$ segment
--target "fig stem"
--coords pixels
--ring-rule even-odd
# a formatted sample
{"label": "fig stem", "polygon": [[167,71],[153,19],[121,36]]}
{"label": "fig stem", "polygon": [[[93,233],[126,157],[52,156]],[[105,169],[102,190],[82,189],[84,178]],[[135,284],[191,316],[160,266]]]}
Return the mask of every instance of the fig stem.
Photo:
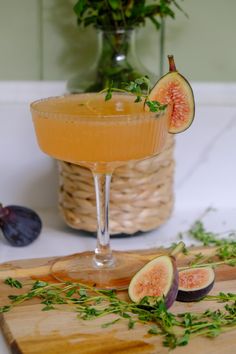
{"label": "fig stem", "polygon": [[179,253],[183,252],[183,251],[186,247],[183,241],[180,241],[174,248],[170,253],[170,256],[176,257]]}
{"label": "fig stem", "polygon": [[177,70],[175,65],[174,56],[172,55],[168,55],[169,67],[169,72],[176,72]]}

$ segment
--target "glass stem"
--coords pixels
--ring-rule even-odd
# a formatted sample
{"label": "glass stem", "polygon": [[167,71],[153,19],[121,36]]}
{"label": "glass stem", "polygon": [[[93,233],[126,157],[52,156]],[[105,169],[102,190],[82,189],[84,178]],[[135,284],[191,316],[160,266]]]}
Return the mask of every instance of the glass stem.
{"label": "glass stem", "polygon": [[111,174],[93,173],[95,188],[96,199],[97,217],[97,245],[95,251],[94,262],[95,266],[101,268],[110,267],[114,264],[114,260],[110,246],[109,223],[109,198],[110,190]]}

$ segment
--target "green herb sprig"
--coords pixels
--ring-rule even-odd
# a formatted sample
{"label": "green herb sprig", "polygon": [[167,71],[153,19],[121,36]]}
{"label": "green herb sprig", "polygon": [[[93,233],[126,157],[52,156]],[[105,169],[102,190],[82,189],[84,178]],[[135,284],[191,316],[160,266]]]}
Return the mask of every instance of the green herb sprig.
{"label": "green herb sprig", "polygon": [[202,221],[198,220],[194,224],[190,229],[188,232],[190,236],[191,236],[196,240],[200,241],[204,246],[215,246],[216,248],[216,254],[220,259],[225,260],[235,258],[236,260],[236,233],[234,232],[230,232],[227,236],[226,238],[220,238],[221,235],[219,234],[207,231],[204,226]]}
{"label": "green herb sprig", "polygon": [[138,103],[144,101],[144,105],[148,107],[150,112],[162,112],[166,110],[167,104],[162,104],[159,102],[155,100],[150,100],[149,97],[151,90],[151,83],[148,77],[145,76],[138,78],[135,80],[128,83],[123,83],[123,88],[117,88],[113,87],[113,82],[110,82],[109,86],[98,93],[102,94],[105,93],[105,101],[112,99],[113,93],[114,92],[119,92],[129,94],[133,94],[135,98],[133,102]]}
{"label": "green herb sprig", "polygon": [[[193,239],[197,241],[204,246],[212,247],[212,254],[205,255],[201,252],[194,254],[193,259],[189,262],[188,266],[194,267],[199,265],[205,266],[209,266],[209,264],[213,266],[221,265],[225,264],[231,266],[236,266],[236,231],[232,230],[222,233],[218,233],[207,230],[203,223],[203,218],[210,212],[214,211],[214,208],[208,207],[204,212],[192,225],[187,231],[182,232],[178,234],[178,239],[183,240],[185,236],[189,239]],[[185,255],[191,253],[191,249],[186,249]],[[171,246],[174,247],[175,243]],[[216,262],[216,257],[218,259]]]}
{"label": "green herb sprig", "polygon": [[[129,330],[131,330],[139,323],[145,325],[149,334],[162,336],[163,340],[163,345],[172,349],[181,346],[187,345],[190,340],[197,336],[214,337],[226,331],[236,328],[236,294],[222,292],[217,295],[211,296],[207,296],[202,300],[211,301],[225,302],[226,304],[222,310],[207,310],[201,313],[191,313],[189,312],[174,314],[167,310],[163,298],[144,297],[139,303],[132,303],[119,299],[115,291],[109,290],[98,290],[84,284],[64,282],[52,284],[39,280],[31,284],[31,289],[21,295],[9,295],[10,304],[0,307],[0,313],[8,312],[18,305],[33,298],[39,298],[42,305],[42,311],[46,311],[58,309],[63,305],[70,305],[69,309],[77,314],[78,318],[84,320],[91,320],[113,314],[116,318],[102,324],[101,328],[106,328],[114,325],[119,321],[126,321]],[[20,283],[22,288],[25,286],[17,280],[8,278],[3,282],[11,287],[12,285],[18,289]]]}

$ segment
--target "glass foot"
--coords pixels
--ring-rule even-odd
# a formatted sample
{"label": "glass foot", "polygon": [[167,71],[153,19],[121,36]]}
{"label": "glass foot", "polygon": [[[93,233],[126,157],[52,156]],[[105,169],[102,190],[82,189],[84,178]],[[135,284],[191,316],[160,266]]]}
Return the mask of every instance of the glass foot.
{"label": "glass foot", "polygon": [[85,252],[62,257],[55,260],[51,267],[51,275],[56,279],[60,281],[65,281],[78,282],[101,289],[113,289],[120,290],[128,288],[130,281],[133,276],[146,262],[142,257],[140,258],[135,254],[125,252],[113,251],[114,261],[114,265],[109,267],[96,267],[94,263],[94,252]]}

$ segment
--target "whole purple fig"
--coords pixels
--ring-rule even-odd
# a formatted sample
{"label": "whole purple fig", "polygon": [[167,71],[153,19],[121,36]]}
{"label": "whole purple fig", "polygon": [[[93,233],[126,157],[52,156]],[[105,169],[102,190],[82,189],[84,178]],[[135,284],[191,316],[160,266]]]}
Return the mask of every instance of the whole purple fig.
{"label": "whole purple fig", "polygon": [[36,212],[31,209],[25,207],[13,205],[8,206],[4,207],[0,204],[0,229],[2,230],[3,234],[10,244],[17,247],[26,246],[33,242],[39,235],[41,231],[42,225],[41,219]]}

